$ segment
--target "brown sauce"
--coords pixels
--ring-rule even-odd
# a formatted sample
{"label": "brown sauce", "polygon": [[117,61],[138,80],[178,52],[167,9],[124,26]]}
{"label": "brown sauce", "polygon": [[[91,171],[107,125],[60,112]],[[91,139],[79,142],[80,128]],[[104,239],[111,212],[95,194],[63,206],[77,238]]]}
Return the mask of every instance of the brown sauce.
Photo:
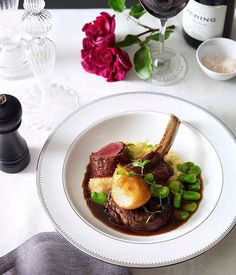
{"label": "brown sauce", "polygon": [[[133,231],[124,227],[115,224],[109,220],[109,216],[104,211],[104,206],[97,204],[90,200],[90,191],[88,185],[90,177],[89,165],[88,164],[87,168],[82,185],[84,192],[84,197],[86,201],[88,206],[92,213],[94,217],[98,219],[106,225],[111,228],[122,233],[139,236],[150,236],[162,234],[173,230],[177,228],[188,221],[194,213],[190,214],[188,219],[182,221],[178,220],[172,215],[168,224],[154,231]],[[202,186],[200,192],[202,196],[202,188],[203,190]],[[196,202],[199,206],[200,200]],[[202,179],[200,178],[201,183],[202,183]]]}

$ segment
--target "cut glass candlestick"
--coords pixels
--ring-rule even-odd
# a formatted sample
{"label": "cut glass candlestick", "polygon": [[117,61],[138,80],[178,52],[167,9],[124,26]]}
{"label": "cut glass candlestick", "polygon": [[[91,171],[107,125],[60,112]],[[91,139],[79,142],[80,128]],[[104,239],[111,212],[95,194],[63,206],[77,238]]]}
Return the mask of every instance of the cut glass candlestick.
{"label": "cut glass candlestick", "polygon": [[27,32],[33,36],[33,39],[26,45],[26,57],[38,84],[39,85],[29,90],[22,99],[22,103],[24,112],[23,119],[27,124],[33,128],[39,129],[50,130],[54,128],[64,118],[79,107],[78,98],[76,92],[69,88],[57,83],[51,85],[50,78],[54,68],[56,56],[56,49],[54,43],[49,39],[45,37],[46,33],[51,29],[52,25],[50,13],[44,9],[45,2],[42,0],[24,0],[24,7],[26,11],[22,18],[24,26]]}
{"label": "cut glass candlestick", "polygon": [[0,0],[0,76],[8,78],[20,78],[25,76],[30,73],[29,67],[25,55],[25,46],[27,42],[25,39],[19,37],[18,30],[14,27],[17,26],[16,17],[17,17],[16,12],[18,8],[19,0]]}

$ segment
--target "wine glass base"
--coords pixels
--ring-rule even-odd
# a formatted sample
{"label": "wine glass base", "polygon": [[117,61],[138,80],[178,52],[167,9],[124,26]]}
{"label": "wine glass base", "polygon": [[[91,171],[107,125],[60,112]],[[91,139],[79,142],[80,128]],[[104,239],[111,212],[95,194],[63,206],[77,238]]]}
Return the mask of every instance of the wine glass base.
{"label": "wine glass base", "polygon": [[168,48],[165,48],[164,56],[164,60],[167,60],[162,64],[158,64],[157,59],[158,61],[158,51],[156,50],[151,49],[151,53],[153,61],[153,68],[152,77],[146,81],[152,84],[161,86],[174,84],[181,80],[185,76],[187,69],[187,65],[186,61],[183,56]]}
{"label": "wine glass base", "polygon": [[47,91],[46,98],[44,98],[44,95],[38,85],[30,90],[23,96],[21,100],[23,109],[23,121],[31,128],[41,130],[51,130],[67,116],[74,111],[79,108],[79,99],[77,93],[71,89],[62,85],[52,84],[49,91]]}
{"label": "wine glass base", "polygon": [[0,76],[6,78],[22,78],[27,76],[30,75],[31,71],[27,62],[25,54],[25,46],[27,42],[27,40],[23,39],[21,39],[19,44],[16,48],[9,50],[4,50],[0,48]]}

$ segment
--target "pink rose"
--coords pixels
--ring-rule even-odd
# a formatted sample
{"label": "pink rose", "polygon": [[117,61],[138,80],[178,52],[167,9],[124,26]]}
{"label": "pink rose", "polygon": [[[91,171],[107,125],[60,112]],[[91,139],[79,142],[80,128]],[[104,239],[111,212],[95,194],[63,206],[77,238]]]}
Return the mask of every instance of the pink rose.
{"label": "pink rose", "polygon": [[110,16],[107,12],[103,12],[91,23],[85,24],[82,30],[85,32],[86,36],[83,40],[83,48],[81,51],[82,62],[81,63],[84,69],[88,72],[102,76],[107,79],[108,82],[110,82],[124,79],[125,75],[132,66],[128,54],[120,49],[115,49],[115,21],[114,16]]}
{"label": "pink rose", "polygon": [[85,24],[82,30],[86,34],[86,38],[84,38],[83,43],[83,47],[85,48],[89,47],[106,46],[110,46],[115,44],[115,33],[114,35],[115,27],[115,22],[114,15],[112,16],[105,12],[102,12],[96,19],[96,20],[90,23]]}
{"label": "pink rose", "polygon": [[[82,65],[87,72],[93,73],[102,76],[107,79],[108,82],[123,80],[127,72],[131,69],[132,65],[129,58],[128,54],[122,50],[110,47],[98,47],[84,53],[84,58],[82,62]],[[83,52],[82,55],[83,57]]]}

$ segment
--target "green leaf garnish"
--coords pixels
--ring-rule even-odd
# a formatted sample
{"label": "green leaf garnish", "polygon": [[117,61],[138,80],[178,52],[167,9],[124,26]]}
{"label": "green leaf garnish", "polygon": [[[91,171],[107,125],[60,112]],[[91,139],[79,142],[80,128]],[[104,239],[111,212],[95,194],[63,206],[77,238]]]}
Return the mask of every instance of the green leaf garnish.
{"label": "green leaf garnish", "polygon": [[125,172],[127,176],[136,176],[137,174],[133,171],[127,171]]}
{"label": "green leaf garnish", "polygon": [[127,35],[124,39],[116,43],[116,48],[121,48],[130,46],[136,44],[140,43],[141,41],[138,37],[137,35]]}
{"label": "green leaf garnish", "polygon": [[143,160],[145,161],[135,160],[137,161],[133,161],[132,164],[134,167],[140,167],[141,169],[141,175],[143,175],[143,171],[145,166],[149,163],[150,163],[150,160]]}
{"label": "green leaf garnish", "polygon": [[148,45],[146,44],[145,44],[135,53],[134,58],[134,64],[135,70],[138,76],[142,79],[146,80],[150,78],[152,74],[152,59],[150,49]]}
{"label": "green leaf garnish", "polygon": [[146,11],[144,9],[141,4],[137,3],[136,5],[132,6],[130,10],[129,15],[137,19],[138,19],[143,15],[144,15]]}
{"label": "green leaf garnish", "polygon": [[117,12],[123,12],[125,9],[126,8],[125,3],[127,1],[123,0],[108,0],[108,4],[110,8]]}
{"label": "green leaf garnish", "polygon": [[131,143],[128,143],[127,146],[134,147],[135,147],[135,144]]}

